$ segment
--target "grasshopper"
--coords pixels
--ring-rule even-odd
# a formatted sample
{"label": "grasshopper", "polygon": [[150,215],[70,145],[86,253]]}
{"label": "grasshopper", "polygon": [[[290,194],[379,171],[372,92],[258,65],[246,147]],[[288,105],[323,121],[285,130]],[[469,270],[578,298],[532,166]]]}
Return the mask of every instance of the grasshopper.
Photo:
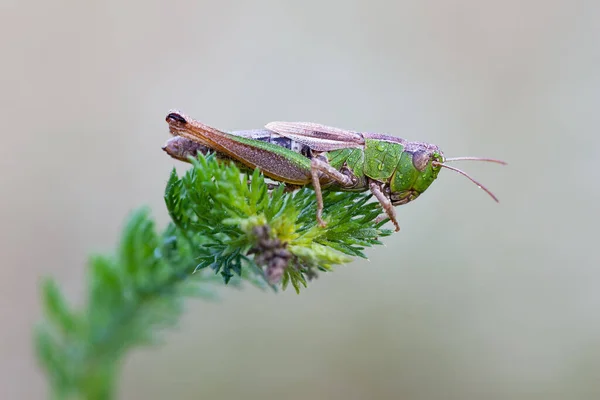
{"label": "grasshopper", "polygon": [[394,225],[396,232],[400,230],[394,206],[403,205],[418,198],[433,182],[442,168],[446,168],[465,176],[491,196],[498,203],[497,197],[489,190],[460,169],[445,164],[449,162],[465,160],[474,160],[507,164],[503,161],[489,158],[471,157],[445,158],[438,146],[421,142],[413,142],[393,136],[377,133],[358,132],[307,122],[270,122],[262,129],[238,131],[227,133],[208,126],[177,111],[172,111],[165,117],[173,137],[162,147],[171,157],[185,161],[199,152],[205,154],[214,152],[218,160],[234,162],[247,170],[260,169],[264,175],[273,180],[284,183],[292,189],[312,184],[315,191],[317,202],[316,218],[320,226],[326,226],[322,216],[323,208],[322,188],[343,191],[370,191],[380,203],[387,216]]}

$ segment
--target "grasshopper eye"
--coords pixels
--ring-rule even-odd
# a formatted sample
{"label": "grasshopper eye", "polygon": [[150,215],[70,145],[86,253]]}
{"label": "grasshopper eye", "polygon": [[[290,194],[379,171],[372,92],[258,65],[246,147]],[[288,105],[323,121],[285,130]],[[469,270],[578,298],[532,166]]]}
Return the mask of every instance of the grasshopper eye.
{"label": "grasshopper eye", "polygon": [[169,122],[177,122],[183,124],[187,124],[187,122],[185,118],[180,114],[176,113],[169,113],[166,118],[166,121]]}
{"label": "grasshopper eye", "polygon": [[416,151],[413,155],[412,160],[414,167],[419,171],[424,171],[426,168],[430,160],[430,154],[424,151]]}

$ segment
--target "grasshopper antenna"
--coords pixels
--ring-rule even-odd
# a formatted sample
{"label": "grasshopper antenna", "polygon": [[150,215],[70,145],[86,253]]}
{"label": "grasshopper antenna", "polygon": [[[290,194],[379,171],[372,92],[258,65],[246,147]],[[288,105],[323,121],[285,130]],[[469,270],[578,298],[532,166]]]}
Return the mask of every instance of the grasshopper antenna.
{"label": "grasshopper antenna", "polygon": [[488,189],[469,175],[465,172],[457,168],[446,165],[440,162],[434,161],[433,160],[432,165],[434,165],[439,166],[456,172],[466,177],[470,180],[481,189],[485,191],[491,197],[497,202],[499,202],[498,198]]}
{"label": "grasshopper antenna", "polygon": [[508,164],[504,161],[496,159],[477,157],[465,156],[467,157],[459,157],[447,158],[443,161],[445,162],[460,161],[469,160],[476,161],[480,161],[496,163],[503,165],[507,165]]}

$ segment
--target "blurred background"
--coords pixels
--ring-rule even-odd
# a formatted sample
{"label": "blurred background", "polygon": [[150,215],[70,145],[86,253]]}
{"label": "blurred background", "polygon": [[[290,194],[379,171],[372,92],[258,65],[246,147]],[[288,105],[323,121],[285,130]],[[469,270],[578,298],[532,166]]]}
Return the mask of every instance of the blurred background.
{"label": "blurred background", "polygon": [[501,199],[499,206],[464,178],[445,170],[420,200],[397,209],[402,231],[385,240],[386,246],[369,250],[370,261],[357,261],[317,280],[298,297],[292,290],[276,295],[249,287],[242,290],[222,288],[222,303],[190,302],[178,330],[167,333],[164,346],[138,350],[127,358],[119,391],[122,399],[273,398],[298,399],[594,399],[600,397],[600,256],[597,250],[599,221],[600,77],[600,3],[592,1],[312,1],[103,1],[0,1],[2,143],[0,147],[0,251],[3,259],[0,271],[0,397],[4,399],[36,399],[46,397],[45,377],[37,367],[31,343],[31,329],[41,316],[37,289],[41,276],[55,275],[74,302],[83,299],[86,259],[91,252],[113,252],[124,219],[133,208],[148,204],[162,227],[168,221],[161,195],[174,162],[159,149],[169,136],[164,117],[174,107],[210,125],[227,130],[258,128],[272,120],[312,121],[357,130],[379,131],[439,145],[447,156],[471,155],[504,158],[509,167],[466,162],[460,166],[490,187]]}

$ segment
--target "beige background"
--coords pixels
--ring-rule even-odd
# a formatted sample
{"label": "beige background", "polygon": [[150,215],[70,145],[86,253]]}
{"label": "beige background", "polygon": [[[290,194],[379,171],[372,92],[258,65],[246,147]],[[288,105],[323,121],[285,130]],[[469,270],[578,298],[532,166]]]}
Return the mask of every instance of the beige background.
{"label": "beige background", "polygon": [[299,297],[291,291],[278,295],[253,290],[222,289],[222,304],[191,303],[179,329],[167,333],[164,346],[136,351],[126,361],[120,387],[121,399],[401,398],[406,399],[591,399],[600,397],[600,258],[598,251],[600,85],[599,2],[537,1],[237,1],[0,1],[0,111],[3,125],[0,149],[0,251],[3,260],[0,269],[0,398],[7,399],[44,399],[45,382],[32,354],[31,327],[40,317],[37,289],[41,275],[55,275],[75,302],[83,298],[84,264],[89,252],[112,251],[125,216],[135,207],[147,204],[163,226],[167,220],[161,194],[173,163],[159,148],[168,136],[164,115],[174,107],[222,129],[258,128],[270,120],[307,120],[358,130],[380,131],[440,145],[448,156],[471,155],[503,157],[510,167],[470,163],[460,165],[492,188],[502,200],[499,206],[464,178],[446,171],[419,201],[398,209],[403,231],[386,240],[386,246],[369,251],[371,262],[358,261],[321,278]]}

